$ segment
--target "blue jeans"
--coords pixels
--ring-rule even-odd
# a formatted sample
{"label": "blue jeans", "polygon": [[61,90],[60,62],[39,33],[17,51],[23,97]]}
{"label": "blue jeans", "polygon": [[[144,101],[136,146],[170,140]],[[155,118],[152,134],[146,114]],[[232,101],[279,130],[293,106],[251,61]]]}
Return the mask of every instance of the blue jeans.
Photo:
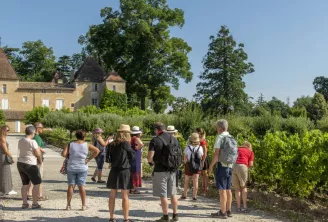
{"label": "blue jeans", "polygon": [[217,189],[222,190],[231,190],[232,182],[232,168],[227,167],[223,167],[220,162],[217,165],[216,173],[215,175],[216,185]]}
{"label": "blue jeans", "polygon": [[67,171],[68,184],[71,185],[75,185],[82,186],[86,184],[86,180],[88,172],[89,171],[75,172],[71,171]]}
{"label": "blue jeans", "polygon": [[104,165],[105,155],[103,153],[99,154],[95,159],[97,164],[97,167],[98,171],[102,171]]}

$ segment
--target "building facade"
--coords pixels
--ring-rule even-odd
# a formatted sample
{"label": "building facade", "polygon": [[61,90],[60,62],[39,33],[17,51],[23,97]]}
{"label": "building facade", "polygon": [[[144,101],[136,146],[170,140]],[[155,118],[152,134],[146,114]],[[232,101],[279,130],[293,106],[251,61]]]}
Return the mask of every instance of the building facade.
{"label": "building facade", "polygon": [[67,80],[65,76],[59,73],[55,73],[52,82],[28,82],[20,81],[19,77],[11,65],[2,49],[0,47],[0,108],[4,111],[6,118],[6,122],[13,132],[24,132],[25,126],[23,122],[24,112],[32,110],[35,107],[45,106],[53,110],[60,110],[64,108],[68,108],[72,111],[88,105],[94,105],[98,107],[100,102],[101,96],[106,88],[121,93],[126,93],[126,83],[116,72],[106,73],[100,65],[95,60],[90,57],[87,58],[77,72],[71,74],[70,80]]}

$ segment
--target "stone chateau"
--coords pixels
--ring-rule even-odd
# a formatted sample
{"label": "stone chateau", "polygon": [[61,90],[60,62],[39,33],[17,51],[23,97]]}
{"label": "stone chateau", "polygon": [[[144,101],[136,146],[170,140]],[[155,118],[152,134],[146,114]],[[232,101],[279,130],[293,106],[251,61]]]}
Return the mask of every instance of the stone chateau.
{"label": "stone chateau", "polygon": [[52,110],[59,110],[63,108],[68,108],[72,111],[88,105],[94,105],[98,107],[102,93],[104,92],[105,88],[121,93],[125,93],[126,89],[126,82],[116,72],[106,73],[104,70],[95,60],[89,57],[85,60],[83,64],[75,74],[73,71],[69,79],[60,73],[55,73],[52,82],[26,82],[20,81],[19,77],[11,65],[2,49],[0,47],[0,85],[1,89],[0,96],[0,108],[4,111],[6,118],[6,123],[10,128],[12,132],[24,132],[25,126],[23,122],[24,113],[31,110],[35,107],[42,106],[48,107]]}

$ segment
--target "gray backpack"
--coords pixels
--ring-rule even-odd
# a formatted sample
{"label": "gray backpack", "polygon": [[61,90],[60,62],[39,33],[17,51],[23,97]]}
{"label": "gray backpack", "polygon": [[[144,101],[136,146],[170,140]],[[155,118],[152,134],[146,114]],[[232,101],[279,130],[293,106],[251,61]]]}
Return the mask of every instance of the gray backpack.
{"label": "gray backpack", "polygon": [[222,147],[220,147],[219,162],[226,164],[232,164],[236,162],[238,155],[238,148],[236,140],[231,136],[230,135],[228,136],[224,136],[222,139]]}

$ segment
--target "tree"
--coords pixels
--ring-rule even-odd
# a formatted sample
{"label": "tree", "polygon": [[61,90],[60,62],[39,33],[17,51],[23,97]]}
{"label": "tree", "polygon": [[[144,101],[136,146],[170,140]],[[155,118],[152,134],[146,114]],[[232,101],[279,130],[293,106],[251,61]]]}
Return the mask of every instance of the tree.
{"label": "tree", "polygon": [[311,119],[315,121],[316,123],[319,119],[320,121],[326,114],[327,116],[327,104],[325,99],[323,95],[319,93],[315,93],[315,94],[312,101],[312,106]]}
{"label": "tree", "polygon": [[243,50],[244,44],[237,44],[230,33],[229,29],[225,26],[222,26],[216,37],[212,36],[210,38],[211,42],[209,45],[209,50],[203,61],[204,71],[199,77],[204,81],[197,84],[197,92],[196,97],[202,104],[205,110],[214,113],[220,112],[218,113],[226,114],[232,111],[238,111],[244,104],[248,102],[248,95],[244,92],[245,84],[242,79],[245,75],[254,72],[253,65],[252,63],[247,62],[248,56]]}
{"label": "tree", "polygon": [[6,122],[6,118],[4,113],[3,110],[0,110],[0,125],[4,125]]}
{"label": "tree", "polygon": [[171,113],[176,113],[187,107],[189,103],[188,99],[187,99],[183,97],[177,97],[172,104],[172,108]]}
{"label": "tree", "polygon": [[313,109],[314,110],[312,106],[313,97],[307,96],[303,96],[301,97],[296,99],[294,102],[293,108],[305,108],[307,112],[307,117],[309,117],[313,116],[312,113]]}
{"label": "tree", "polygon": [[114,91],[112,91],[106,88],[101,98],[100,105],[98,106],[102,109],[104,109],[110,107],[117,107],[123,110],[126,110],[127,108],[127,98],[126,94],[122,94]]}
{"label": "tree", "polygon": [[41,122],[42,120],[50,111],[48,107],[36,107],[32,109],[32,110],[25,113],[23,122],[26,124],[34,124],[36,122]]}
{"label": "tree", "polygon": [[327,78],[323,76],[319,76],[321,77],[316,77],[313,82],[314,88],[316,91],[317,92],[323,95],[326,101],[328,101],[328,78]]}
{"label": "tree", "polygon": [[71,65],[73,70],[77,70],[81,67],[83,63],[86,58],[86,54],[84,53],[74,53],[71,58]]}
{"label": "tree", "polygon": [[58,61],[56,65],[57,67],[57,71],[61,72],[62,73],[66,76],[69,76],[71,71],[72,69],[73,71],[72,64],[72,60],[70,56],[66,55],[60,57],[59,56]]}
{"label": "tree", "polygon": [[[156,110],[162,111],[170,102],[173,97],[167,96],[167,92],[171,95],[169,85],[175,89],[179,89],[179,78],[183,79],[187,82],[190,82],[193,76],[190,70],[190,66],[187,55],[192,49],[183,39],[170,36],[170,28],[178,26],[182,28],[184,24],[184,12],[180,9],[171,9],[165,0],[120,0],[120,11],[115,11],[110,7],[106,7],[101,10],[101,16],[103,19],[103,23],[98,25],[92,25],[86,35],[79,38],[79,43],[83,45],[83,52],[95,58],[102,67],[109,71],[116,70],[127,82],[127,93],[129,98],[134,92],[140,101],[141,108],[146,110],[146,99],[149,98],[155,104]],[[157,97],[164,91],[165,96]],[[163,91],[158,91],[164,87],[167,88]]]}
{"label": "tree", "polygon": [[262,106],[266,104],[266,102],[263,94],[261,93],[256,102],[257,107],[258,106]]}
{"label": "tree", "polygon": [[272,97],[272,100],[268,101],[266,105],[270,109],[271,113],[271,114],[275,115],[279,115],[283,117],[283,118],[287,118],[288,116],[290,107],[282,101],[276,98],[277,97]]}

